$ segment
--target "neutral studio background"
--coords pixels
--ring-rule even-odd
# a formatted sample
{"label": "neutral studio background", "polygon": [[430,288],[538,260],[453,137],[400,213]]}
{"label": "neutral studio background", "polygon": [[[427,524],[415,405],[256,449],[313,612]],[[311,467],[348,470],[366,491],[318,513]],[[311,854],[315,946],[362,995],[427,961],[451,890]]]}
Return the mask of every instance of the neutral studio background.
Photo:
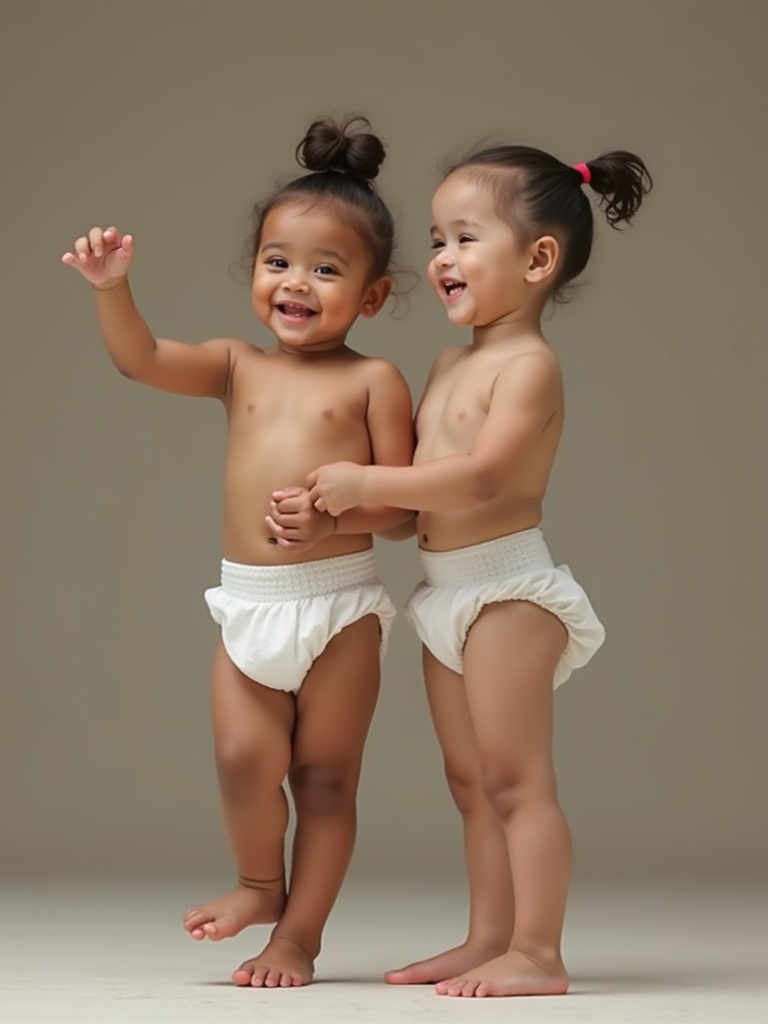
{"label": "neutral studio background", "polygon": [[[132,277],[138,304],[157,333],[195,341],[223,333],[268,343],[232,270],[245,240],[249,207],[282,175],[296,173],[292,150],[315,114],[363,111],[390,147],[379,184],[400,222],[400,262],[422,271],[428,258],[429,201],[443,162],[488,136],[539,145],[574,163],[614,147],[634,149],[647,160],[657,184],[632,229],[619,235],[598,218],[596,251],[580,296],[547,324],[566,371],[570,420],[546,508],[545,528],[555,557],[572,565],[605,621],[609,639],[601,654],[557,693],[558,766],[581,876],[750,874],[768,866],[765,625],[766,373],[768,191],[765,186],[768,5],[761,2],[430,0],[233,1],[0,2],[2,386],[0,866],[12,871],[229,873],[229,855],[219,822],[208,716],[209,669],[215,636],[201,593],[217,579],[224,419],[219,406],[140,389],[119,377],[101,349],[87,287],[58,257],[91,223],[114,223],[136,235],[138,255]],[[458,873],[462,848],[423,698],[417,644],[401,618],[394,634],[365,767],[356,873]],[[397,320],[386,313],[354,330],[353,345],[398,361],[418,396],[435,353],[459,337],[423,283]],[[377,544],[380,571],[400,603],[419,576],[413,547]]]}

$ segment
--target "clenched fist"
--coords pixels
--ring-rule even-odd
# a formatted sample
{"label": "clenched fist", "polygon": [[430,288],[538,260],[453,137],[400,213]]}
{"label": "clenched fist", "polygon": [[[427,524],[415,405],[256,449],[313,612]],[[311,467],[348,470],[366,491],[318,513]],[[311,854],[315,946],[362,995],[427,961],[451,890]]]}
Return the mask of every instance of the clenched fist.
{"label": "clenched fist", "polygon": [[361,503],[364,474],[367,467],[354,463],[345,461],[323,466],[311,473],[307,479],[307,484],[314,507],[320,511],[326,511],[333,516],[338,516]]}

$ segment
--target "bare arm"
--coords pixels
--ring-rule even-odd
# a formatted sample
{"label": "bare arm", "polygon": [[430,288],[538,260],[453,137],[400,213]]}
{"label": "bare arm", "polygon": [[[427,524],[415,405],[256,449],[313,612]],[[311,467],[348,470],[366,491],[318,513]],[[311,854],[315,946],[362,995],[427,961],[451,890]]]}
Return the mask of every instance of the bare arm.
{"label": "bare arm", "polygon": [[548,355],[528,354],[515,358],[500,374],[495,383],[488,415],[469,453],[452,455],[409,467],[381,466],[358,467],[351,463],[339,463],[313,473],[311,492],[317,507],[332,512],[362,502],[383,502],[421,511],[454,511],[494,499],[541,434],[557,408],[560,394],[560,376],[556,364]]}
{"label": "bare arm", "polygon": [[[383,467],[408,467],[412,463],[414,444],[412,402],[409,386],[400,372],[393,364],[382,362],[376,366],[376,374],[370,385],[367,421],[372,450],[372,464]],[[336,532],[347,534],[378,533],[400,525],[415,517],[410,510],[390,506],[384,501],[365,503],[346,511],[337,518]]]}
{"label": "bare arm", "polygon": [[116,368],[127,378],[164,390],[182,395],[225,398],[234,354],[240,343],[229,339],[216,339],[197,345],[155,338],[134,303],[127,277],[127,271],[134,254],[133,241],[130,235],[122,236],[114,227],[104,231],[94,227],[89,234],[78,239],[73,252],[65,253],[63,261],[79,270],[93,288],[97,314],[105,347]]}

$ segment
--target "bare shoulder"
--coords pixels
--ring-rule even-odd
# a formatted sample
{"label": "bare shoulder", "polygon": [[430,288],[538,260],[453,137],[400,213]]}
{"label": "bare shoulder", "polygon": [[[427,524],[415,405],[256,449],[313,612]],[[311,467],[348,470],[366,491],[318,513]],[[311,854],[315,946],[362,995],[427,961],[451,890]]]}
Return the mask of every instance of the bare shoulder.
{"label": "bare shoulder", "polygon": [[248,342],[234,338],[218,338],[206,343],[227,350],[231,377],[237,369],[245,369],[256,361],[263,359],[264,351],[260,348]]}
{"label": "bare shoulder", "polygon": [[362,369],[369,386],[387,386],[391,387],[408,386],[401,370],[393,363],[379,357],[364,357]]}
{"label": "bare shoulder", "polygon": [[548,410],[553,413],[564,405],[561,367],[556,354],[546,346],[515,352],[500,366],[492,388],[492,403],[505,408]]}
{"label": "bare shoulder", "polygon": [[450,369],[460,358],[468,352],[468,347],[464,345],[454,345],[443,349],[439,352],[434,361],[431,368],[428,380],[431,380]]}
{"label": "bare shoulder", "polygon": [[263,355],[263,349],[241,339],[223,337],[214,339],[205,344],[219,348],[226,349],[229,353],[232,359],[233,363],[237,360],[243,358],[249,358],[253,356],[259,357]]}
{"label": "bare shoulder", "polygon": [[560,362],[555,352],[547,346],[543,345],[526,349],[510,354],[500,367],[499,378],[524,380],[532,383],[536,382],[542,385],[559,385],[562,380],[562,372]]}

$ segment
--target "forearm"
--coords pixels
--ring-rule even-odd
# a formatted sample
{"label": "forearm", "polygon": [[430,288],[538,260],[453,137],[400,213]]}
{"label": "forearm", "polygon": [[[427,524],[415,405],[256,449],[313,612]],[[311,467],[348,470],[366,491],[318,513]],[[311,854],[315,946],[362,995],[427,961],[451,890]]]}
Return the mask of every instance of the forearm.
{"label": "forearm", "polygon": [[140,380],[144,369],[153,358],[156,350],[155,338],[135,306],[127,277],[114,287],[104,288],[93,287],[93,291],[99,324],[106,349],[116,368],[126,377]]}
{"label": "forearm", "polygon": [[402,467],[377,465],[365,468],[362,487],[362,500],[367,503],[386,503],[399,507],[421,511],[456,511],[490,500],[496,495],[496,487],[488,475],[481,470],[471,455],[453,455],[413,466]]}
{"label": "forearm", "polygon": [[366,503],[360,505],[341,514],[336,521],[336,533],[348,535],[356,534],[381,533],[397,527],[413,518],[415,514],[408,510],[384,505]]}

